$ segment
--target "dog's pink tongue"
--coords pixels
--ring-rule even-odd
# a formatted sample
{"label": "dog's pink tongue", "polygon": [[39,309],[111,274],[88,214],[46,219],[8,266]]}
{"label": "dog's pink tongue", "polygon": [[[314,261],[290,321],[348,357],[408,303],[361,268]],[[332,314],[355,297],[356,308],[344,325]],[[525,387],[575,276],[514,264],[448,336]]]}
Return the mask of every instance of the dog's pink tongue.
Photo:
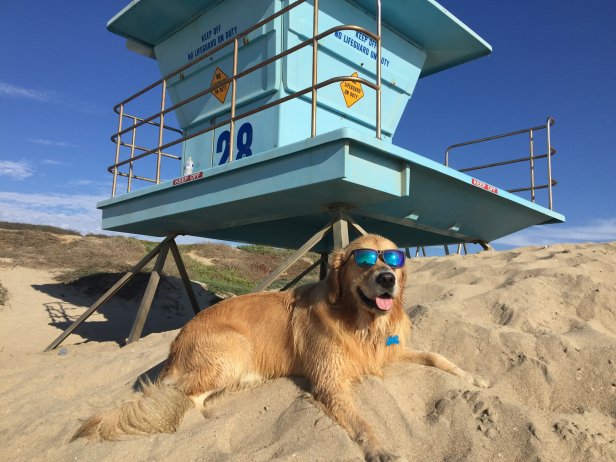
{"label": "dog's pink tongue", "polygon": [[377,297],[375,300],[377,305],[379,309],[384,310],[388,310],[392,307],[393,303],[393,298],[389,297]]}

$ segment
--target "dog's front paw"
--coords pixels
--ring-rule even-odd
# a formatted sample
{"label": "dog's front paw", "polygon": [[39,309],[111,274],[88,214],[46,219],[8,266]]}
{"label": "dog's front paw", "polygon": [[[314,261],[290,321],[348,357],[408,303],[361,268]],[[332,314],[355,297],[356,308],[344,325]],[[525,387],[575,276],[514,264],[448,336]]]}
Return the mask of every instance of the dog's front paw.
{"label": "dog's front paw", "polygon": [[488,380],[478,376],[475,376],[458,367],[457,367],[451,372],[454,374],[468,382],[470,384],[482,388],[486,388],[490,387],[490,383]]}
{"label": "dog's front paw", "polygon": [[368,450],[364,454],[366,462],[388,462],[399,461],[403,460],[397,455],[391,452],[384,449],[374,449]]}

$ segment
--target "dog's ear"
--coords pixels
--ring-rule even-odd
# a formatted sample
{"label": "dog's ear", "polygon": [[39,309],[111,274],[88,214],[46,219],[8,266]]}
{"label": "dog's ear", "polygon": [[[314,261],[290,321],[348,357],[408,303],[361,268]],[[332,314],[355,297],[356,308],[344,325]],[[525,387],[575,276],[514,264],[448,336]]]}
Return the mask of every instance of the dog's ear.
{"label": "dog's ear", "polygon": [[328,301],[332,304],[337,303],[341,295],[340,291],[341,287],[340,282],[340,271],[342,266],[344,255],[344,250],[338,250],[333,252],[330,258],[329,270],[327,278],[328,292]]}

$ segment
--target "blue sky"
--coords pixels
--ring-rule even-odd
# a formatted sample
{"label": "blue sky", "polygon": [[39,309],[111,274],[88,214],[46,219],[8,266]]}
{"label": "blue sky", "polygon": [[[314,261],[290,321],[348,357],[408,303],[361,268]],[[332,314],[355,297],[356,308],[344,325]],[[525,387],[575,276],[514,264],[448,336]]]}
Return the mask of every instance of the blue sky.
{"label": "blue sky", "polygon": [[[476,0],[463,2],[451,0],[440,2],[493,46],[492,56],[420,80],[395,135],[394,143],[442,163],[445,147],[456,142],[542,124],[550,114],[557,121],[553,129],[553,144],[559,150],[554,160],[554,176],[560,184],[554,190],[554,209],[567,217],[567,224],[535,227],[499,240],[502,247],[563,242],[616,240],[615,142],[616,82],[616,1],[600,0],[581,2],[549,0]],[[0,69],[0,220],[57,225],[85,232],[100,232],[100,213],[95,207],[96,202],[110,196],[111,178],[105,168],[113,162],[114,148],[108,138],[118,124],[112,106],[160,77],[156,63],[126,50],[124,40],[106,31],[106,22],[128,2],[115,0],[54,2],[32,0],[20,2],[2,2],[0,21],[1,62]]]}

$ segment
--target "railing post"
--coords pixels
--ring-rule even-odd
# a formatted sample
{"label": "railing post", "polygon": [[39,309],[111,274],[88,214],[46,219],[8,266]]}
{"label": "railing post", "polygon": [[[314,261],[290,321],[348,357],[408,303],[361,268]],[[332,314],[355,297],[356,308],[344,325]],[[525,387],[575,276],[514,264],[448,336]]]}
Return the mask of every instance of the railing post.
{"label": "railing post", "polygon": [[381,13],[381,0],[376,0],[377,18],[377,61],[376,78],[377,82],[376,103],[376,137],[381,140],[381,59],[382,31],[381,20],[382,22]]}
{"label": "railing post", "polygon": [[236,86],[237,82],[236,77],[237,72],[238,56],[238,41],[236,37],[234,40],[233,60],[232,79],[231,107],[229,127],[230,131],[229,144],[229,151],[228,162],[234,161],[234,153],[235,145],[234,147],[235,135],[235,126],[236,98]]}
{"label": "railing post", "polygon": [[[551,143],[551,126],[555,124],[555,119],[549,116],[545,124],[523,129],[516,131],[488,137],[476,139],[461,143],[453,144],[446,149],[444,165],[449,167],[449,156],[451,150],[467,146],[485,142],[528,133],[529,135],[529,156],[489,164],[479,165],[458,170],[464,173],[471,171],[529,161],[530,179],[530,186],[507,190],[511,193],[516,193],[530,191],[530,200],[535,203],[538,189],[548,189],[548,208],[553,211],[553,188],[557,183],[552,176],[552,157],[556,152]],[[536,185],[536,171],[535,160],[547,158],[547,174],[548,180],[547,184]],[[540,130],[546,130],[547,144],[547,153],[535,155],[534,142],[535,134]]]}
{"label": "railing post", "polygon": [[550,115],[547,120],[546,126],[547,140],[547,154],[548,176],[548,197],[549,209],[553,211],[552,181],[552,172],[551,157],[552,153],[550,128],[554,121],[554,120]]}
{"label": "railing post", "polygon": [[312,78],[311,101],[311,137],[315,137],[317,132],[316,125],[317,95],[317,91],[315,87],[317,85],[318,69],[318,42],[315,38],[318,34],[318,16],[319,0],[314,0],[313,11],[313,23],[312,46]]}
{"label": "railing post", "polygon": [[116,148],[114,168],[113,174],[112,193],[112,197],[115,197],[116,193],[117,180],[118,172],[118,167],[117,165],[119,161],[121,142],[121,137],[120,133],[122,130],[122,122],[124,114],[124,107],[123,103],[120,107],[118,127],[118,131],[116,137]]}
{"label": "railing post", "polygon": [[[136,130],[135,126],[132,131],[131,144],[130,158],[131,160],[134,156],[136,140]],[[131,191],[131,187],[133,175],[133,162],[129,162],[129,172],[127,186],[127,193]],[[133,122],[133,126],[137,125],[137,117],[132,115]]]}
{"label": "railing post", "polygon": [[532,128],[529,131],[530,155],[529,159],[530,165],[531,200],[534,204],[535,201],[535,182],[534,159],[534,132]]}
{"label": "railing post", "polygon": [[162,87],[161,108],[159,121],[160,123],[159,129],[158,146],[157,154],[156,175],[156,184],[160,184],[160,173],[162,153],[161,147],[163,144],[164,117],[166,93],[166,79],[163,79],[162,83]]}

